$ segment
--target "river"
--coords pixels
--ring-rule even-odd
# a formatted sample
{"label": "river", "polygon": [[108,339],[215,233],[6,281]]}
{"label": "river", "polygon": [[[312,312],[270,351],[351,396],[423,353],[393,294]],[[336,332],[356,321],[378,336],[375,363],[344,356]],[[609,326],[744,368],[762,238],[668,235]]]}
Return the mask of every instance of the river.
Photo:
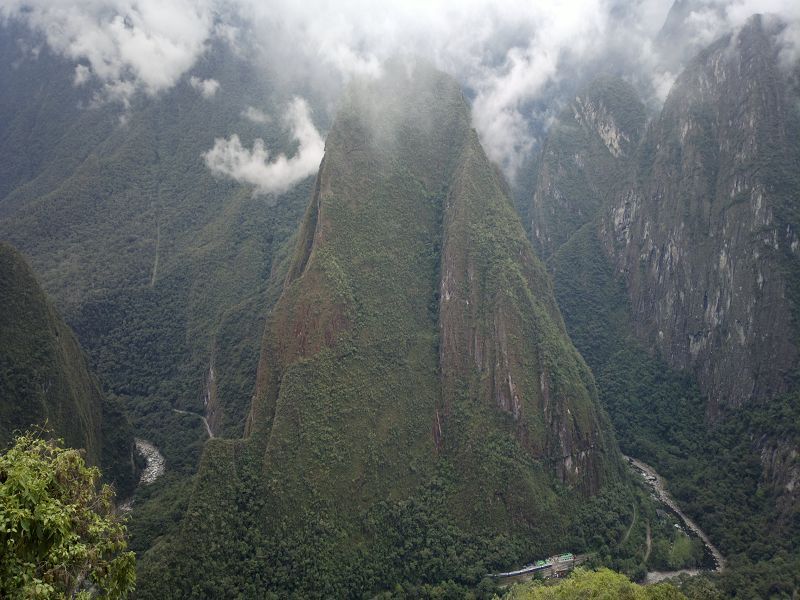
{"label": "river", "polygon": [[[725,560],[721,553],[696,523],[683,512],[667,491],[662,477],[649,465],[632,457],[625,456],[631,466],[642,476],[645,481],[654,491],[658,499],[666,505],[684,522],[685,526],[700,538],[714,559],[715,565],[714,571],[719,572],[725,568]],[[700,569],[683,569],[676,571],[652,571],[647,573],[645,583],[653,583],[683,574],[696,575],[700,573]]]}
{"label": "river", "polygon": [[[136,452],[144,458],[146,464],[140,475],[138,485],[147,485],[151,484],[159,478],[165,471],[166,463],[165,459],[158,449],[151,443],[140,438],[134,438],[135,444]],[[123,512],[131,512],[133,505],[133,495],[119,505],[119,510]]]}
{"label": "river", "polygon": [[164,473],[166,461],[161,453],[154,445],[147,441],[136,437],[135,442],[137,452],[145,458],[146,465],[141,474],[139,484],[142,485],[148,485],[152,483]]}

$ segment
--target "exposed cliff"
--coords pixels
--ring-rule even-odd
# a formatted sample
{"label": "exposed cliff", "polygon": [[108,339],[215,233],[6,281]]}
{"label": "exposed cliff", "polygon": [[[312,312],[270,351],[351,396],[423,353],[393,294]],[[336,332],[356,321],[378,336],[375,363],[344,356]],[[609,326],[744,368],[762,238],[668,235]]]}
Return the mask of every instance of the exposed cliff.
{"label": "exposed cliff", "polygon": [[[771,17],[754,17],[739,31],[720,40],[701,52],[678,78],[662,110],[647,127],[639,146],[631,149],[626,165],[610,162],[611,150],[590,169],[577,170],[574,162],[542,179],[534,197],[546,203],[538,213],[545,225],[550,211],[557,226],[572,234],[549,257],[557,298],[571,336],[597,377],[601,398],[612,419],[624,451],[658,464],[685,509],[701,522],[725,553],[746,555],[749,560],[766,560],[781,552],[797,552],[797,510],[800,437],[796,373],[798,285],[800,278],[797,199],[800,194],[800,122],[796,65],[788,64],[780,42],[781,24]],[[575,186],[566,200],[547,193],[547,189],[566,189],[583,175],[597,190],[608,172],[616,174],[595,216],[576,232],[573,205],[585,205],[585,188]],[[569,155],[572,151],[559,124],[547,141],[545,153]]]}
{"label": "exposed cliff", "polygon": [[738,33],[721,40],[699,55],[678,79],[659,117],[648,129],[631,183],[617,195],[601,228],[606,247],[627,281],[637,333],[672,366],[693,372],[709,398],[709,413],[714,416],[723,408],[739,406],[751,400],[764,401],[786,391],[797,359],[793,285],[798,272],[798,225],[796,199],[800,186],[800,152],[797,101],[790,96],[774,36],[780,25],[770,19],[755,17]]}
{"label": "exposed cliff", "polygon": [[564,110],[550,130],[541,155],[535,189],[529,213],[533,241],[542,257],[548,258],[583,225],[593,219],[627,166],[637,147],[645,126],[645,110],[635,91],[629,84],[618,78],[604,77],[596,80],[579,93]]}
{"label": "exposed cliff", "polygon": [[56,437],[63,437],[67,446],[86,449],[88,462],[102,467],[106,478],[115,482],[121,495],[130,491],[135,483],[135,468],[133,460],[133,438],[128,423],[117,404],[104,397],[94,377],[89,373],[86,360],[73,333],[60,317],[41,289],[32,272],[20,254],[7,244],[0,244],[0,338],[0,447],[9,444],[15,432],[35,426],[46,426]]}

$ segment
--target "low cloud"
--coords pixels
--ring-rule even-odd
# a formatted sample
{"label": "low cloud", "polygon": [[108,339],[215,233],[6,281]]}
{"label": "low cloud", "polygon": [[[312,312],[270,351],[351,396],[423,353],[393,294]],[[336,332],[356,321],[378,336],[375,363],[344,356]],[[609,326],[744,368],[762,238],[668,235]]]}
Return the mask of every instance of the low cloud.
{"label": "low cloud", "polygon": [[19,20],[43,35],[51,50],[81,64],[75,71],[75,85],[85,84],[92,78],[101,84],[95,101],[117,101],[128,107],[133,94],[141,91],[151,96],[170,88],[189,70],[204,51],[213,26],[212,0],[88,0],[81,2],[66,0],[3,0],[0,4],[0,18]]}
{"label": "low cloud", "polygon": [[272,159],[263,139],[255,139],[252,150],[243,146],[238,136],[234,134],[228,139],[220,138],[216,139],[213,147],[203,155],[206,165],[217,176],[230,178],[242,183],[246,183],[254,186],[256,193],[263,194],[280,194],[286,192],[299,182],[317,171],[324,152],[324,140],[313,124],[307,102],[300,98],[294,98],[290,104],[284,119],[298,145],[297,152],[291,158],[282,153]]}
{"label": "low cloud", "polygon": [[198,91],[205,99],[210,99],[215,95],[220,85],[218,81],[214,79],[202,79],[193,75],[189,81],[191,87]]}
{"label": "low cloud", "polygon": [[796,0],[734,0],[729,3],[725,3],[725,14],[728,27],[739,27],[754,13],[777,15],[787,24],[779,37],[779,41],[782,46],[780,57],[784,65],[788,67],[800,60],[800,3]]}
{"label": "low cloud", "polygon": [[[436,2],[388,2],[377,10],[360,0],[341,0],[333,5],[321,0],[310,0],[300,3],[290,0],[276,0],[268,4],[242,2],[243,19],[251,25],[254,37],[268,46],[267,59],[292,82],[296,72],[307,74],[307,84],[323,96],[336,86],[331,84],[332,74],[345,81],[352,76],[377,75],[384,60],[397,54],[423,57],[460,80],[472,102],[474,124],[489,156],[512,178],[538,139],[531,129],[531,115],[545,112],[532,104],[546,102],[556,111],[555,90],[575,84],[576,70],[589,61],[600,61],[613,35],[628,42],[621,51],[638,58],[641,43],[654,37],[668,9],[662,0],[631,0],[623,5],[617,0],[562,0],[558,3],[509,0],[497,3],[486,0],[440,0]],[[618,24],[627,20],[625,32]]]}
{"label": "low cloud", "polygon": [[[305,0],[273,0],[269,3],[249,0],[0,0],[0,19],[22,21],[42,35],[51,49],[78,64],[73,78],[76,85],[98,84],[97,101],[118,101],[127,107],[135,93],[154,95],[172,86],[188,74],[214,39],[220,41],[244,59],[265,58],[282,97],[299,92],[333,111],[341,85],[353,76],[376,76],[387,57],[416,54],[459,79],[473,105],[474,123],[490,157],[512,177],[563,100],[598,72],[626,75],[653,107],[663,100],[682,63],[699,47],[743,24],[754,12],[775,13],[789,23],[782,35],[784,62],[792,62],[800,56],[800,2],[796,0],[684,0],[676,5],[686,16],[665,43],[655,43],[671,2],[663,0],[560,0],[554,3],[525,0],[438,0],[434,2],[395,0],[378,5],[360,0]],[[206,98],[214,94],[213,84],[197,83]],[[258,123],[260,117],[254,112],[243,115]]]}
{"label": "low cloud", "polygon": [[79,86],[83,85],[88,82],[91,77],[91,72],[90,68],[82,64],[78,64],[75,68],[74,77],[73,82],[75,86]]}
{"label": "low cloud", "polygon": [[242,112],[242,116],[254,123],[261,124],[265,124],[271,122],[271,117],[263,111],[251,106],[249,106]]}
{"label": "low cloud", "polygon": [[781,58],[785,65],[795,62],[800,58],[800,3],[795,0],[696,0],[682,5],[684,15],[679,34],[682,38],[683,53],[692,55],[723,35],[741,28],[755,13],[767,16],[776,16],[782,21],[784,28],[778,36],[778,43],[782,46]]}

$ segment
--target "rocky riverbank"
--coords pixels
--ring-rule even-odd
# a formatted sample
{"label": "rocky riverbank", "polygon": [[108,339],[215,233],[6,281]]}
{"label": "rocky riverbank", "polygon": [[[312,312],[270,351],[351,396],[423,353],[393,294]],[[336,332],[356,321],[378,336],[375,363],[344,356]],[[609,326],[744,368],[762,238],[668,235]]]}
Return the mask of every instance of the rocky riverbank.
{"label": "rocky riverbank", "polygon": [[142,485],[147,485],[151,484],[159,478],[165,471],[166,462],[163,456],[155,446],[149,442],[136,437],[135,442],[137,453],[144,457],[146,465],[141,474],[139,484]]}

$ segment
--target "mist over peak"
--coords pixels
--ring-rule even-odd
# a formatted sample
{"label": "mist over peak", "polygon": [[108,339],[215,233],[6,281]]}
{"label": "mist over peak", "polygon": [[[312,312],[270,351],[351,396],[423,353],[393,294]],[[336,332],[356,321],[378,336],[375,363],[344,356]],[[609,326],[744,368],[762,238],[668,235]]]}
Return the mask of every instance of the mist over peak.
{"label": "mist over peak", "polygon": [[266,4],[250,0],[163,0],[94,0],[80,3],[69,0],[8,0],[0,6],[0,20],[17,21],[36,31],[53,51],[74,62],[74,85],[93,88],[96,102],[117,102],[127,108],[135,94],[154,96],[176,85],[181,78],[192,75],[190,82],[205,98],[212,98],[218,89],[214,78],[203,79],[191,73],[195,64],[221,42],[247,61],[268,64],[285,97],[303,96],[332,116],[344,83],[354,76],[378,77],[387,57],[411,53],[422,56],[458,79],[473,105],[474,124],[489,155],[512,179],[565,101],[598,72],[624,76],[632,82],[650,107],[657,108],[662,103],[683,63],[701,47],[742,24],[755,12],[774,13],[790,24],[782,35],[787,61],[797,57],[800,9],[792,0],[680,0],[672,6],[657,0],[571,0],[533,3],[520,0],[498,3],[485,1],[391,2],[378,6],[359,0],[346,0],[332,4],[316,0],[301,3],[279,0]]}

